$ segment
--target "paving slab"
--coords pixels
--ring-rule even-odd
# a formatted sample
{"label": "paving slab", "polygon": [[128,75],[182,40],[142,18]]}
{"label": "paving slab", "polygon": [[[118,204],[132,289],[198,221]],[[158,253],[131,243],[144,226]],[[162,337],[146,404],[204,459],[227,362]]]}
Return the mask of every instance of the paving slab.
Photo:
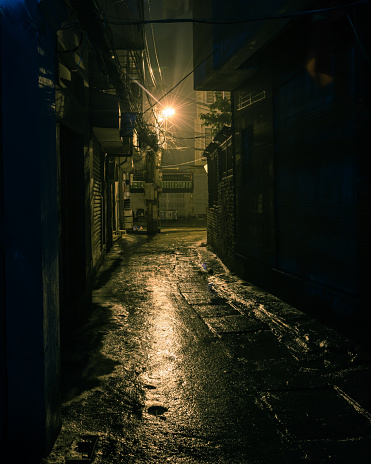
{"label": "paving slab", "polygon": [[[371,387],[371,357],[368,350],[250,283],[229,272],[221,261],[206,246],[206,231],[189,229],[174,230],[152,237],[141,234],[128,234],[117,240],[98,276],[90,316],[64,343],[62,370],[63,386],[63,427],[53,450],[43,464],[64,464],[72,460],[90,459],[93,464],[123,463],[252,464],[345,463],[370,464],[371,406],[368,393]],[[80,437],[97,437],[93,447]]]}

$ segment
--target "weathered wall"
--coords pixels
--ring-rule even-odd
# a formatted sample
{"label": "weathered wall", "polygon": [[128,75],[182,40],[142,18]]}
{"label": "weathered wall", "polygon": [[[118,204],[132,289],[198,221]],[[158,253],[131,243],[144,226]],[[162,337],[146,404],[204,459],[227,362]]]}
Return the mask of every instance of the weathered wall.
{"label": "weathered wall", "polygon": [[[326,312],[334,312],[338,318],[344,315],[353,317],[358,284],[357,241],[357,174],[355,100],[354,88],[355,82],[352,39],[345,17],[340,24],[323,21],[323,28],[327,28],[333,35],[330,46],[324,39],[321,45],[321,60],[317,75],[310,74],[303,64],[302,51],[314,48],[314,57],[318,53],[309,38],[319,23],[303,22],[300,26],[291,28],[276,44],[276,50],[281,49],[284,44],[289,46],[275,58],[273,79],[274,91],[275,183],[276,227],[276,269],[281,288],[285,286],[291,276],[306,284],[297,285],[301,292],[300,300],[307,299],[320,302]],[[301,46],[293,45],[295,37]],[[327,80],[322,82],[324,74]]]}
{"label": "weathered wall", "polygon": [[86,279],[87,267],[90,263],[86,258],[85,205],[85,197],[86,191],[84,183],[84,137],[61,122],[58,126],[58,134],[61,176],[60,214],[61,220],[61,257],[60,261],[61,303],[61,318],[62,326],[76,324],[80,315],[82,304],[82,300],[87,298],[87,283]]}
{"label": "weathered wall", "polygon": [[[371,258],[371,243],[370,239],[371,221],[371,184],[369,164],[369,150],[364,148],[369,145],[371,120],[371,91],[370,80],[371,68],[360,46],[356,44],[354,48],[354,74],[356,82],[354,99],[355,103],[356,138],[354,149],[354,153],[357,159],[357,169],[356,173],[357,181],[357,249],[358,271],[358,289],[359,301],[357,305],[355,317],[363,324],[368,337],[371,324],[371,305],[369,295],[369,273],[363,270],[368,269]],[[371,29],[369,25],[369,20],[371,7],[369,4],[361,7],[357,13],[357,24],[358,30],[361,34],[365,44],[371,44]]]}
{"label": "weathered wall", "polygon": [[[245,22],[238,23],[234,21],[230,24],[194,24],[194,86],[196,90],[235,90],[246,78],[253,71],[253,67],[245,66],[244,61],[252,56],[273,39],[289,20],[288,18],[275,21],[250,21],[247,26]],[[292,11],[296,12],[310,7],[308,0],[267,0],[263,2],[258,2],[251,0],[238,0],[231,2],[227,2],[220,0],[209,0],[200,2],[193,2],[193,18],[210,18],[228,20],[235,20],[235,18],[254,18],[272,16]]]}
{"label": "weathered wall", "polygon": [[[19,458],[26,452],[28,457],[23,462],[38,462],[41,456],[50,449],[61,425],[59,389],[59,294],[58,239],[59,235],[55,125],[54,79],[55,59],[54,34],[37,11],[37,2],[28,2],[28,10],[21,1],[9,6],[6,17],[0,16],[1,50],[2,180],[3,219],[6,226],[4,241],[4,280],[5,300],[1,318],[5,325],[2,329],[1,358],[6,357],[6,364],[2,364],[1,380],[5,387],[2,393],[1,406],[2,425],[0,438],[3,445],[11,447]],[[30,17],[37,18],[38,32],[29,21]],[[21,117],[27,108],[28,118]]]}
{"label": "weathered wall", "polygon": [[235,233],[234,228],[235,224],[234,217],[234,180],[232,174],[222,179],[218,185],[219,195],[219,201],[207,210],[207,240],[208,244],[220,258],[226,266],[233,270],[235,266],[234,252],[235,250]]}
{"label": "weathered wall", "polygon": [[275,257],[274,228],[274,158],[273,135],[272,96],[272,82],[269,56],[259,67],[259,71],[234,94],[235,122],[236,203],[236,261],[238,272],[246,278],[259,283],[270,283],[271,268],[274,264]]}
{"label": "weathered wall", "polygon": [[159,199],[159,205],[160,211],[177,211],[177,217],[188,217],[193,215],[193,193],[167,193],[161,192]]}
{"label": "weathered wall", "polygon": [[[360,144],[366,140],[366,128],[370,121],[370,110],[366,103],[370,90],[364,86],[364,76],[370,73],[345,16],[331,16],[319,26],[330,33],[321,43],[316,42],[318,24],[307,18],[294,24],[258,56],[248,62],[257,71],[235,95],[236,153],[236,250],[237,270],[243,276],[269,288],[295,304],[336,322],[369,320],[365,281],[360,265],[371,252],[365,232],[370,223],[369,207],[370,189],[366,187],[365,156]],[[242,101],[249,102],[245,109],[237,107]],[[311,59],[317,60],[315,70],[310,68]]]}
{"label": "weathered wall", "polygon": [[207,176],[206,172],[202,173],[202,174],[198,173],[194,173],[193,176],[194,189],[193,192],[193,215],[195,216],[202,215],[206,215],[206,209],[208,204],[207,181]]}
{"label": "weathered wall", "polygon": [[[347,95],[343,94],[340,100],[332,98],[335,86],[319,89],[305,72],[278,88],[275,97],[276,183],[277,239],[277,267],[284,272],[342,291],[354,294],[357,290],[356,213],[357,209],[356,160],[353,151],[355,132],[353,112],[354,106],[349,105]],[[291,112],[290,105],[294,100],[297,111],[295,120],[288,118],[287,112]]]}

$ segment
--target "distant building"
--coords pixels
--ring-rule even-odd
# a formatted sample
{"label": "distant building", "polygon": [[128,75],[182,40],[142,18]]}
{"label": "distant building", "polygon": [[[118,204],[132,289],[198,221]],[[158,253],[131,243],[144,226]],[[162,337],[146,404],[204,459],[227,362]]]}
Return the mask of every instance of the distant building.
{"label": "distant building", "polygon": [[[188,218],[202,216],[206,216],[207,198],[207,176],[205,171],[202,166],[202,169],[192,168],[188,168],[181,171],[175,170],[167,170],[162,174],[161,191],[159,198],[159,203],[160,219],[165,220],[174,220],[178,218]],[[135,219],[140,219],[141,210],[145,210],[145,183],[143,180],[143,174],[135,174],[130,190],[130,197]]]}

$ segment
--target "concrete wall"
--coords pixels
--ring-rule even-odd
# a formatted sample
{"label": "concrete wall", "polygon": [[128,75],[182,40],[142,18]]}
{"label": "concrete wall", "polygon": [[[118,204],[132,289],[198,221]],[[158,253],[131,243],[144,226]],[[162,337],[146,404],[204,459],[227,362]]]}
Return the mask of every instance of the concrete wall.
{"label": "concrete wall", "polygon": [[[3,243],[4,271],[2,286],[5,296],[3,301],[1,319],[6,325],[2,327],[1,358],[1,381],[3,386],[1,398],[1,444],[12,449],[17,458],[21,458],[24,452],[28,455],[23,462],[39,462],[40,456],[50,449],[61,425],[59,385],[59,291],[58,240],[59,234],[57,180],[57,165],[55,131],[54,96],[55,45],[54,34],[38,13],[37,2],[28,2],[28,8],[20,1],[3,11],[6,15],[0,16],[1,44],[2,184],[3,220],[6,226]],[[38,32],[29,21],[30,16],[38,23]]]}
{"label": "concrete wall", "polygon": [[194,206],[193,211],[193,215],[197,216],[201,216],[206,215],[206,211],[208,203],[208,181],[206,172],[202,173],[202,174],[198,173],[194,173],[193,176],[194,187],[193,196],[193,202]]}
{"label": "concrete wall", "polygon": [[270,270],[275,264],[275,239],[274,194],[274,155],[273,132],[272,93],[272,74],[269,56],[260,66],[259,71],[248,81],[234,93],[235,145],[236,208],[236,260],[238,271],[248,279],[266,283],[270,280]]}
{"label": "concrete wall", "polygon": [[[247,28],[246,23],[218,24],[195,24],[193,36],[194,46],[194,89],[199,90],[234,90],[250,72],[252,68],[246,67],[244,61],[255,53],[277,34],[288,20],[275,21],[250,21]],[[263,2],[258,2],[251,0],[235,0],[231,2],[227,2],[220,0],[208,0],[193,3],[193,18],[209,18],[231,20],[238,18],[255,18],[276,15],[283,12],[292,11],[296,12],[306,7],[309,2],[305,0],[267,0]]]}
{"label": "concrete wall", "polygon": [[[61,23],[69,17],[64,0],[3,0],[0,9],[0,136],[0,231],[1,235],[0,288],[0,454],[5,457],[5,448],[11,450],[17,462],[37,463],[50,451],[61,425],[60,402],[60,359],[64,341],[69,341],[70,328],[79,325],[82,306],[89,307],[94,272],[112,243],[112,220],[114,199],[113,184],[107,177],[107,147],[103,150],[100,141],[93,146],[89,85],[92,81],[90,62],[89,41],[76,48],[79,38],[78,28],[60,28]],[[61,318],[68,329],[61,332]],[[94,236],[94,220],[98,230]],[[80,21],[86,18],[84,9]]]}
{"label": "concrete wall", "polygon": [[[368,299],[360,264],[369,256],[370,248],[364,232],[369,226],[369,207],[365,207],[365,198],[370,199],[370,189],[365,187],[365,179],[370,177],[364,170],[364,150],[360,149],[361,141],[366,141],[365,128],[370,121],[369,107],[356,103],[369,97],[370,89],[361,84],[370,72],[354,39],[347,18],[331,18],[321,26],[332,32],[330,45],[324,41],[319,44],[315,41],[317,25],[308,20],[297,21],[259,55],[246,63],[258,71],[235,92],[236,218],[237,242],[236,249],[237,271],[247,279],[269,288],[292,303],[317,314],[335,324],[358,325],[356,330],[362,330],[370,319]],[[311,56],[318,60],[316,73],[310,71],[308,63]],[[246,108],[237,108],[240,102],[247,99],[248,94],[251,98]],[[365,22],[359,22],[359,30],[368,30]],[[359,172],[363,172],[360,184]]]}
{"label": "concrete wall", "polygon": [[[358,331],[367,332],[371,318],[367,281],[363,269],[367,268],[371,251],[369,238],[371,193],[369,171],[366,167],[368,151],[360,147],[368,144],[370,121],[370,70],[365,52],[355,35],[350,16],[329,13],[321,18],[308,16],[292,22],[277,35],[271,34],[274,29],[269,22],[250,40],[255,27],[250,28],[239,48],[240,32],[213,30],[214,56],[195,72],[195,88],[205,90],[234,89],[234,161],[236,222],[235,270],[243,277],[275,292],[295,305],[315,313],[334,324],[353,326]],[[222,187],[218,164],[209,163],[209,178],[220,178],[209,186],[208,241],[225,261],[229,237],[224,236],[222,195],[229,192],[227,185]],[[370,40],[371,34],[367,19],[370,13],[370,5],[361,5],[352,12],[358,33],[364,43]],[[216,13],[227,7],[229,15],[234,9],[217,1],[205,3],[205,7],[217,6]],[[273,3],[265,2],[255,8],[274,13]],[[254,8],[251,2],[246,2],[246,8]]]}
{"label": "concrete wall", "polygon": [[[322,312],[337,320],[355,318],[358,294],[357,171],[358,156],[356,150],[357,141],[355,88],[357,81],[354,65],[353,37],[348,21],[344,18],[331,23],[323,22],[323,26],[304,21],[291,27],[274,45],[275,57],[273,61],[275,165],[276,247],[276,259],[275,274],[282,290],[291,279],[293,287],[300,288],[301,295],[293,294],[294,298],[304,304],[309,301]],[[302,62],[303,49],[311,52],[315,59],[321,54],[317,76],[309,72]],[[314,27],[331,28],[331,46],[324,40],[316,50],[316,42],[309,38],[315,33]]]}
{"label": "concrete wall", "polygon": [[140,209],[146,209],[146,203],[144,195],[144,193],[136,193],[130,192],[130,199],[131,207],[135,215],[137,214],[137,210]]}
{"label": "concrete wall", "polygon": [[173,193],[161,193],[159,200],[159,205],[160,211],[177,211],[177,217],[186,217],[193,216],[194,212],[193,211],[193,193]]}

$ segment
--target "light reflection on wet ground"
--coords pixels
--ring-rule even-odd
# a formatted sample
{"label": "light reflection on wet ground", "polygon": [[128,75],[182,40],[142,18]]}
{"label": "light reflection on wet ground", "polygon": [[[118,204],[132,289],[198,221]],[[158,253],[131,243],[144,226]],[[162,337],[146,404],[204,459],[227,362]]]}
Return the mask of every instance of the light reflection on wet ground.
{"label": "light reflection on wet ground", "polygon": [[66,463],[70,458],[83,459],[73,445],[78,435],[98,436],[93,463],[298,463],[345,462],[370,463],[370,365],[371,357],[367,351],[274,297],[229,273],[219,260],[205,247],[206,235],[202,230],[171,230],[154,237],[128,235],[115,245],[103,266],[94,295],[93,312],[83,331],[83,336],[73,342],[68,373],[70,380],[64,387],[63,430],[47,464]]}

